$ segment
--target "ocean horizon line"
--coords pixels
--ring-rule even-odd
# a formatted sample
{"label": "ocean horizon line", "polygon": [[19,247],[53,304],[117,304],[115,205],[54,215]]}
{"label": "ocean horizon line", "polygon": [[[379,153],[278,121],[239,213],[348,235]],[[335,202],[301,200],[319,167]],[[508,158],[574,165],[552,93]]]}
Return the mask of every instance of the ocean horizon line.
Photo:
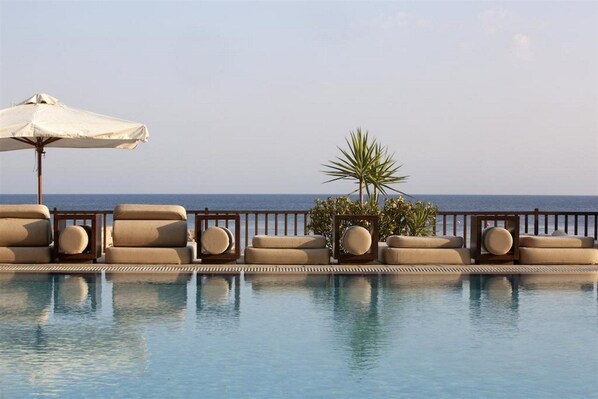
{"label": "ocean horizon line", "polygon": [[[112,193],[44,193],[44,196],[49,196],[60,195],[64,196],[68,195],[75,196],[88,196],[92,195],[103,196],[125,195],[136,196],[146,195],[157,196],[188,195],[216,196],[229,195],[241,195],[254,196],[267,195],[290,196],[346,196],[358,198],[358,194],[330,193],[239,193],[121,193],[116,192]],[[480,197],[490,196],[497,197],[598,197],[598,194],[494,194],[444,193],[416,193],[412,194],[402,195],[406,197],[429,196],[457,196]],[[36,193],[0,193],[0,196],[36,196]],[[398,194],[392,194],[388,197],[398,197]]]}

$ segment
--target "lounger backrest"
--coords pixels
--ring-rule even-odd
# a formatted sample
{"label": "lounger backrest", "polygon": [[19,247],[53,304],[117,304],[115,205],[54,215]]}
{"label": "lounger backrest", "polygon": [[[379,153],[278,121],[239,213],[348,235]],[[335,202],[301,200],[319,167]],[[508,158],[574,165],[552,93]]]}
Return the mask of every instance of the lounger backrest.
{"label": "lounger backrest", "polygon": [[593,237],[575,236],[529,236],[525,235],[520,237],[520,247],[545,248],[594,248],[594,241]]}
{"label": "lounger backrest", "polygon": [[115,247],[185,247],[187,243],[187,212],[182,206],[174,205],[147,205],[125,204],[116,206],[114,213],[113,236],[113,243]]}
{"label": "lounger backrest", "polygon": [[52,230],[50,220],[50,214],[48,208],[43,205],[0,205],[0,247],[38,247],[49,246],[52,240]]}
{"label": "lounger backrest", "polygon": [[409,236],[391,235],[386,240],[388,247],[399,248],[462,248],[464,245],[464,241],[462,237],[456,236],[435,236],[431,237],[413,236]]}
{"label": "lounger backrest", "polygon": [[283,249],[311,249],[326,248],[326,242],[324,237],[319,235],[305,236],[281,236],[255,235],[252,241],[253,247],[258,248]]}
{"label": "lounger backrest", "polygon": [[20,204],[16,205],[0,205],[0,218],[9,218],[32,219],[50,219],[50,213],[48,208],[44,205],[39,205]]}
{"label": "lounger backrest", "polygon": [[187,214],[184,207],[177,205],[157,205],[135,204],[120,204],[114,209],[113,220],[187,220]]}

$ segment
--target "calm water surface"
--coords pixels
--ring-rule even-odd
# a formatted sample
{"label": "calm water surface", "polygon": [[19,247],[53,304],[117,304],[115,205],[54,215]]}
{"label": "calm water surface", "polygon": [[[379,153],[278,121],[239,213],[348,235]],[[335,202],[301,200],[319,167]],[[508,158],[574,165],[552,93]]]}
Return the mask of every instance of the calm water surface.
{"label": "calm water surface", "polygon": [[250,276],[225,278],[190,275],[17,275],[0,272],[0,398],[42,396],[79,397],[324,398],[451,397],[455,398],[506,397],[547,398],[598,397],[598,305],[595,276],[534,276],[482,278],[456,275],[383,277],[375,276]]}
{"label": "calm water surface", "polygon": [[[330,196],[336,196],[340,194],[46,194],[43,202],[51,209],[55,207],[61,210],[111,210],[119,203],[180,204],[188,210],[201,210],[207,207],[214,210],[307,210],[313,207],[316,199],[324,199]],[[548,195],[544,196],[524,195],[424,195],[414,194],[411,200],[417,199],[432,202],[438,206],[440,210],[477,211],[533,211],[535,207],[541,210],[576,211],[596,211],[598,207],[598,196],[561,196]],[[32,194],[0,194],[0,203],[36,203],[36,196]],[[357,195],[351,197],[357,200]]]}

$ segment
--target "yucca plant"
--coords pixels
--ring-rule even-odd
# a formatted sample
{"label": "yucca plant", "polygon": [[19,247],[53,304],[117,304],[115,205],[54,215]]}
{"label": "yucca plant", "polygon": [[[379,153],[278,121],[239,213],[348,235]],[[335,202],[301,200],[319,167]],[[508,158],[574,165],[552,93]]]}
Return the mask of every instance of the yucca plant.
{"label": "yucca plant", "polygon": [[388,149],[385,145],[384,147],[379,143],[374,144],[377,162],[375,162],[372,166],[367,179],[373,188],[373,201],[378,203],[379,192],[386,198],[388,194],[388,190],[403,195],[407,195],[399,190],[392,187],[391,185],[405,182],[409,176],[397,176],[396,174],[403,165],[397,165],[394,159],[394,154],[389,154]]}
{"label": "yucca plant", "polygon": [[346,139],[348,150],[337,147],[341,153],[335,160],[323,165],[327,169],[322,172],[334,178],[325,183],[340,180],[355,180],[358,186],[354,192],[358,192],[360,204],[364,204],[364,194],[368,195],[368,201],[378,203],[378,197],[380,192],[386,197],[388,191],[404,194],[390,185],[405,182],[408,176],[396,176],[402,165],[397,165],[394,159],[394,154],[390,154],[387,147],[380,144],[375,138],[370,139],[369,133],[358,128],[355,132],[350,131],[350,138]]}
{"label": "yucca plant", "polygon": [[322,165],[327,169],[322,172],[332,177],[334,177],[325,183],[341,180],[356,180],[358,187],[357,191],[359,195],[360,204],[364,204],[364,190],[370,195],[368,183],[368,178],[374,166],[378,161],[379,154],[376,153],[376,140],[370,141],[369,135],[368,131],[362,132],[359,127],[355,132],[350,131],[350,140],[346,139],[348,150],[337,147],[342,154],[328,164]]}
{"label": "yucca plant", "polygon": [[426,203],[418,201],[412,204],[412,209],[410,217],[407,220],[407,227],[408,235],[417,236],[428,236],[433,234],[434,225],[436,221],[436,217],[439,209],[434,205],[430,203]]}

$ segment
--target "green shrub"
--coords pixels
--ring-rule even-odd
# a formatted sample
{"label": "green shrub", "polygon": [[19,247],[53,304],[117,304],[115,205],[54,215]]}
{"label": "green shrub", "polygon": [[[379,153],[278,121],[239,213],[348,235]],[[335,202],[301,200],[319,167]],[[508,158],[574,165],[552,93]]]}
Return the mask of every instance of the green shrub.
{"label": "green shrub", "polygon": [[[308,230],[315,234],[319,234],[325,237],[328,247],[332,249],[333,232],[334,228],[333,223],[333,219],[335,215],[375,215],[380,216],[380,211],[376,205],[372,203],[366,203],[362,204],[358,201],[353,201],[344,195],[339,197],[328,197],[326,200],[316,199],[314,207],[309,210],[309,221],[307,226]],[[368,227],[366,223],[356,223],[365,227]]]}
{"label": "green shrub", "polygon": [[[418,236],[427,236],[432,234],[438,210],[436,206],[431,203],[426,203],[419,201],[413,203],[406,200],[402,197],[386,198],[381,210],[373,201],[362,204],[358,201],[353,201],[344,195],[339,197],[329,197],[325,200],[317,199],[314,206],[309,212],[309,221],[307,227],[311,233],[324,235],[328,247],[332,249],[333,231],[333,219],[335,215],[375,215],[380,217],[380,240],[383,241],[390,235],[396,234]],[[368,228],[367,223],[356,223]]]}
{"label": "green shrub", "polygon": [[438,208],[430,202],[426,203],[421,201],[411,202],[405,200],[403,196],[394,198],[386,198],[381,212],[380,229],[380,239],[384,240],[390,235],[428,236],[432,234],[436,220]]}

